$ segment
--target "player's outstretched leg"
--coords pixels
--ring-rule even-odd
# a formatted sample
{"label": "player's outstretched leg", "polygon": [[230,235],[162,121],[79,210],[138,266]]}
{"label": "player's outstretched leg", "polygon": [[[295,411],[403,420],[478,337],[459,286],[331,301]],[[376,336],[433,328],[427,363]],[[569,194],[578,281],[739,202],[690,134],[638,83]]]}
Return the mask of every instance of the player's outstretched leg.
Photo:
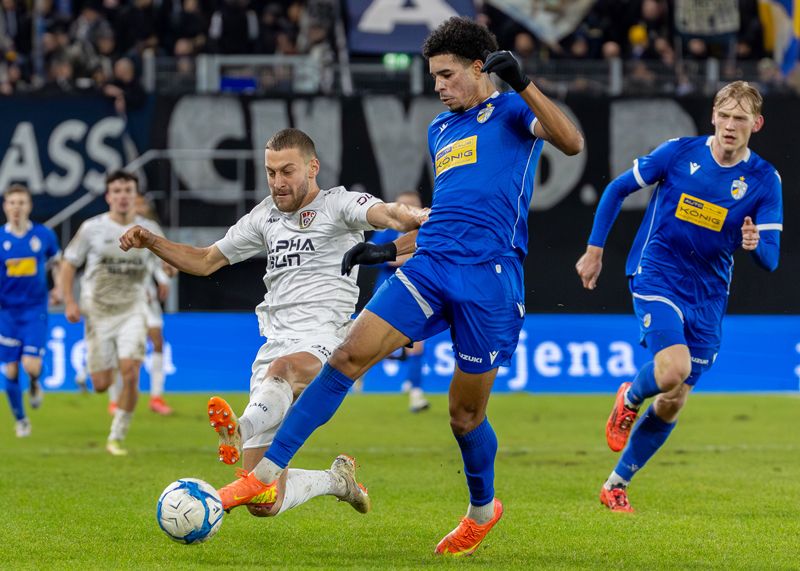
{"label": "player's outstretched leg", "polygon": [[219,445],[218,452],[220,461],[230,465],[236,464],[241,456],[242,440],[239,422],[237,417],[228,403],[222,397],[214,396],[208,400],[208,414],[210,425],[219,435]]}

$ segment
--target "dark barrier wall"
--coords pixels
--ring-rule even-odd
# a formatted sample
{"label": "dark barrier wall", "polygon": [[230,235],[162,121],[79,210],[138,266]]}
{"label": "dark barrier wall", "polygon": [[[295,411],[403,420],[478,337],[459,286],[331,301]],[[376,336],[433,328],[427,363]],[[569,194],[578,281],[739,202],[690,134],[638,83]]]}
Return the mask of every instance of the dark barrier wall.
{"label": "dark barrier wall", "polygon": [[[207,159],[153,165],[146,170],[149,188],[166,189],[173,175],[184,189],[212,189],[220,199],[212,204],[186,200],[179,214],[182,226],[228,226],[236,220],[234,203],[246,188],[266,189],[262,148],[269,135],[289,125],[304,129],[316,140],[322,163],[321,186],[361,187],[388,200],[404,189],[417,188],[429,199],[432,179],[426,141],[426,125],[445,108],[433,97],[406,99],[396,97],[259,99],[243,97],[190,96],[179,98],[159,97],[154,104],[125,122],[115,117],[107,101],[99,99],[82,106],[81,100],[0,100],[4,128],[0,129],[0,182],[31,179],[29,165],[39,165],[37,215],[78,196],[101,168],[118,164],[133,143],[141,154],[145,149],[248,149],[254,154],[240,174],[231,162]],[[539,168],[530,223],[531,245],[526,265],[527,311],[556,313],[629,312],[630,305],[623,268],[628,248],[641,219],[650,192],[637,192],[626,204],[609,239],[599,288],[590,294],[583,291],[572,267],[584,248],[599,195],[609,180],[629,167],[633,159],[672,137],[711,134],[711,100],[706,97],[623,99],[573,97],[561,105],[577,121],[586,138],[586,151],[577,157],[565,157],[546,145]],[[738,255],[729,311],[739,313],[800,313],[800,299],[793,290],[800,276],[797,184],[800,179],[800,99],[776,97],[765,98],[766,127],[752,138],[752,148],[774,164],[783,178],[785,221],[780,268],[772,276],[756,268],[747,255]],[[207,279],[184,277],[180,280],[182,309],[250,309],[262,297],[263,260],[255,259]],[[75,192],[70,193],[64,177],[72,172]]]}

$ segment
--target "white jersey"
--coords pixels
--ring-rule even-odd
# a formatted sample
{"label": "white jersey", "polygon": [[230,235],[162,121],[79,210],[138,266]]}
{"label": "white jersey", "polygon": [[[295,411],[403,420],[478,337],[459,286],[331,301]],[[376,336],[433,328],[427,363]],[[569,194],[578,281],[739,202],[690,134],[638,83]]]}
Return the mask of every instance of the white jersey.
{"label": "white jersey", "polygon": [[119,246],[119,238],[126,230],[138,224],[159,235],[164,236],[160,226],[151,220],[137,216],[131,224],[125,225],[115,222],[107,212],[89,219],[84,222],[64,252],[64,259],[76,268],[86,264],[81,284],[80,306],[82,311],[95,317],[117,315],[133,311],[143,311],[146,303],[146,281],[154,255],[149,250],[134,248],[124,253]]}
{"label": "white jersey", "polygon": [[268,197],[238,221],[216,245],[232,265],[266,251],[268,259],[264,280],[267,290],[264,301],[256,309],[262,335],[269,338],[297,339],[312,333],[335,333],[350,320],[358,298],[357,268],[348,276],[342,276],[340,271],[342,258],[345,252],[364,239],[363,231],[375,229],[367,221],[367,210],[382,200],[365,193],[348,192],[343,186],[321,191],[310,204],[293,213],[283,213],[275,207],[272,198]]}

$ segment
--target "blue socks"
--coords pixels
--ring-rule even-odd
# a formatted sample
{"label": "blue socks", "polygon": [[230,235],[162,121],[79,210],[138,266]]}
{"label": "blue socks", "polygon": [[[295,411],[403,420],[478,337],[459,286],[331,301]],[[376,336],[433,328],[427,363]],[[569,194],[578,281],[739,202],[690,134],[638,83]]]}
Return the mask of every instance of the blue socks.
{"label": "blue socks", "polygon": [[637,406],[641,405],[645,399],[658,394],[662,392],[655,381],[654,364],[652,360],[646,364],[641,368],[628,391],[628,398],[631,403]]}
{"label": "blue socks", "polygon": [[291,407],[265,457],[281,468],[285,468],[300,448],[315,430],[329,420],[341,404],[354,381],[326,363],[317,377],[309,384],[295,404]]}
{"label": "blue socks", "polygon": [[423,354],[417,355],[410,355],[406,357],[407,374],[407,378],[410,382],[413,388],[417,388],[421,387],[422,381],[422,374]]}
{"label": "blue socks", "polygon": [[651,405],[633,428],[629,441],[614,471],[626,481],[630,481],[635,473],[643,467],[665,442],[677,423],[667,423],[656,415],[653,405]]}
{"label": "blue socks", "polygon": [[19,379],[13,379],[6,378],[5,381],[7,395],[10,407],[16,420],[20,420],[25,418],[25,413],[23,403],[22,391],[20,386]]}
{"label": "blue socks", "polygon": [[460,447],[464,464],[464,469],[470,494],[470,503],[474,506],[483,506],[494,500],[494,462],[498,446],[497,438],[487,418],[484,418],[483,422],[471,431],[464,435],[455,437]]}

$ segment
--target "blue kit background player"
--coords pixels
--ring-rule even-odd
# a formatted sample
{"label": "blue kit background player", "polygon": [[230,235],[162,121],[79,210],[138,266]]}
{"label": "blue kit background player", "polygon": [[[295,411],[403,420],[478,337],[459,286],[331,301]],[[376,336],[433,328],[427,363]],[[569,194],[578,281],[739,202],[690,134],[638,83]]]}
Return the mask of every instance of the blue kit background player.
{"label": "blue kit background player", "polygon": [[[423,47],[437,93],[448,110],[434,119],[429,128],[429,149],[436,173],[430,219],[419,229],[416,254],[384,284],[353,325],[351,331],[288,414],[266,455],[253,471],[219,491],[221,496],[238,499],[227,507],[242,504],[271,487],[312,432],[331,418],[357,377],[397,348],[449,328],[453,340],[457,366],[449,390],[450,427],[461,450],[470,498],[467,516],[436,546],[436,554],[471,555],[502,514],[502,505],[494,498],[494,462],[498,440],[486,416],[486,407],[498,366],[508,363],[516,346],[525,311],[522,262],[527,250],[527,219],[537,161],[545,140],[567,154],[579,153],[584,140],[572,122],[529,81],[510,52],[497,51],[497,41],[487,29],[466,18],[450,18],[430,34]],[[405,252],[395,246],[357,245],[364,256],[349,256],[351,262],[380,261],[369,255],[373,247],[388,253],[387,260]],[[487,73],[494,72],[517,92],[498,94]]]}
{"label": "blue kit background player", "polygon": [[[48,298],[47,267],[57,260],[59,248],[56,236],[52,230],[29,219],[32,207],[32,199],[28,189],[20,185],[13,185],[4,192],[3,205],[6,223],[0,231],[0,259],[4,268],[0,282],[0,362],[3,363],[7,396],[16,421],[15,430],[18,437],[30,436],[31,424],[25,413],[19,378],[19,361],[30,379],[30,406],[38,409],[42,400],[42,390],[38,381],[42,370],[42,358],[45,352],[47,337],[47,314]],[[59,288],[55,287],[53,296],[57,296]],[[57,267],[53,267],[55,279]]]}
{"label": "blue kit background player", "polygon": [[[422,379],[422,373],[424,350],[424,341],[414,341],[412,347],[403,347],[388,357],[395,358],[399,364],[401,376],[404,380],[404,388],[409,394],[409,409],[413,414],[429,409],[430,405],[424,394]],[[373,294],[394,274],[396,270],[411,257],[407,255],[399,257],[395,260],[381,263],[378,267],[378,273],[375,283]],[[400,232],[391,228],[375,231],[370,240],[371,244],[384,245],[394,241],[400,237]],[[415,191],[405,191],[398,194],[394,200],[399,203],[419,208],[423,207],[419,193]]]}
{"label": "blue kit background player", "polygon": [[[735,252],[741,245],[761,268],[772,272],[778,265],[782,213],[781,178],[773,166],[748,148],[749,137],[763,127],[762,99],[757,89],[740,80],[723,87],[715,97],[712,118],[714,136],[673,139],[663,144],[609,184],[600,201],[586,252],[575,266],[586,289],[594,289],[601,270],[603,246],[625,196],[651,184],[657,184],[626,264],[635,313],[640,323],[642,343],[653,353],[655,359],[642,367],[632,383],[622,383],[606,428],[608,445],[615,451],[625,449],[614,471],[601,489],[601,502],[614,511],[632,511],[626,490],[630,480],[666,441],[689,394],[702,374],[713,365],[721,342],[721,326],[727,303]],[[643,400],[656,395],[653,403],[630,432]]]}

